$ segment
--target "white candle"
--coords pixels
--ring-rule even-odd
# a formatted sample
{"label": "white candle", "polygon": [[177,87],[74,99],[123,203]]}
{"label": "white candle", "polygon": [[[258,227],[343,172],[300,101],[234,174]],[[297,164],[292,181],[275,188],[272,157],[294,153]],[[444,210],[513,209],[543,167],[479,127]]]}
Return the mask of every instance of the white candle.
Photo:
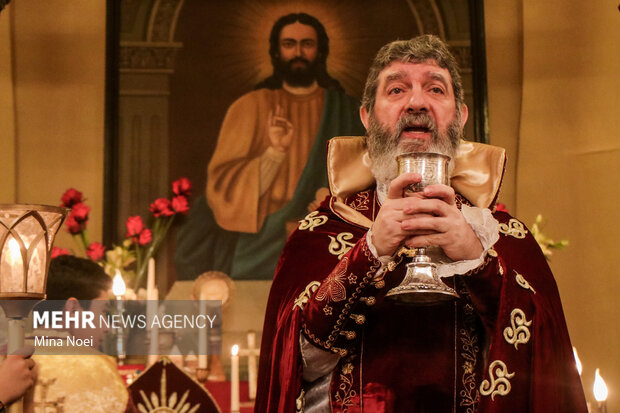
{"label": "white candle", "polygon": [[240,409],[239,380],[239,345],[234,345],[231,350],[231,413],[238,413]]}
{"label": "white candle", "polygon": [[[205,327],[199,330],[198,345],[198,369],[206,369],[208,365],[207,361],[208,341],[208,327]],[[206,315],[207,311],[206,293],[201,292],[200,296],[199,307],[199,314]]]}
{"label": "white candle", "polygon": [[147,365],[152,365],[157,361],[159,349],[158,332],[158,325],[153,326],[153,321],[158,311],[158,289],[155,280],[155,260],[151,257],[148,262],[147,283],[147,331],[149,335],[149,348],[147,360]]}
{"label": "white candle", "polygon": [[[126,287],[123,279],[119,270],[116,270],[116,273],[113,279],[113,288],[112,286],[113,293],[116,297],[117,311],[120,317],[122,317],[124,311],[123,300],[126,291]],[[117,349],[118,363],[122,365],[124,362],[125,357],[124,340],[123,328],[119,326],[117,334]]]}
{"label": "white candle", "polygon": [[249,331],[247,335],[248,351],[248,378],[249,396],[250,400],[254,400],[256,398],[257,384],[257,376],[256,353],[255,351],[256,347],[256,333],[253,331]]}
{"label": "white candle", "polygon": [[150,258],[148,263],[147,282],[147,299],[151,299],[153,292],[156,288],[155,277],[155,262],[154,258]]}

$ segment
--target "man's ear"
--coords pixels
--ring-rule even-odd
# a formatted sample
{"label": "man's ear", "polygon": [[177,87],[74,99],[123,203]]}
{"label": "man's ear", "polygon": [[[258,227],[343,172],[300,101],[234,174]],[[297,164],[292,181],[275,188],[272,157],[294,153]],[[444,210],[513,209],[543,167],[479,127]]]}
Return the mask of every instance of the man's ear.
{"label": "man's ear", "polygon": [[363,124],[366,129],[367,130],[368,130],[369,124],[369,114],[365,107],[361,105],[360,110],[360,117]]}
{"label": "man's ear", "polygon": [[468,108],[466,104],[462,104],[461,107],[461,129],[463,129],[468,119]]}
{"label": "man's ear", "polygon": [[68,312],[71,313],[82,310],[82,308],[78,300],[75,297],[71,297],[66,300],[63,310]]}

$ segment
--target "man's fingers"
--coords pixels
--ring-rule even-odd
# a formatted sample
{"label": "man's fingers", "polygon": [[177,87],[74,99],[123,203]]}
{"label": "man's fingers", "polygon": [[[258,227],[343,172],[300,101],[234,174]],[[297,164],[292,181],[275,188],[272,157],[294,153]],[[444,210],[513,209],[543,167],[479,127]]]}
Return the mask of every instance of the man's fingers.
{"label": "man's fingers", "polygon": [[402,174],[393,180],[390,184],[388,192],[388,199],[393,199],[402,198],[405,187],[411,184],[416,183],[421,181],[421,175],[416,173],[406,173]]}
{"label": "man's fingers", "polygon": [[412,219],[406,219],[401,222],[401,227],[403,231],[412,232],[416,235],[420,235],[424,233],[442,233],[447,232],[448,228],[446,220],[439,218],[430,216],[426,217],[418,216]]}
{"label": "man's fingers", "polygon": [[429,198],[433,198],[440,199],[450,205],[455,205],[455,192],[453,188],[446,185],[437,184],[435,185],[430,185],[424,188],[423,193],[425,197]]}

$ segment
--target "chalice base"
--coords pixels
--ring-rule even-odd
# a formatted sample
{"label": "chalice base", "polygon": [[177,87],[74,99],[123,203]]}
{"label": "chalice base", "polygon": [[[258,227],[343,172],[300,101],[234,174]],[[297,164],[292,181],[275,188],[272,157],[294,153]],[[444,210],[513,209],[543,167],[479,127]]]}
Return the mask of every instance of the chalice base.
{"label": "chalice base", "polygon": [[456,291],[444,284],[437,275],[436,268],[436,264],[428,262],[412,262],[407,265],[407,272],[405,277],[399,286],[392,288],[386,295],[387,298],[398,303],[414,305],[430,305],[455,300],[459,297]]}

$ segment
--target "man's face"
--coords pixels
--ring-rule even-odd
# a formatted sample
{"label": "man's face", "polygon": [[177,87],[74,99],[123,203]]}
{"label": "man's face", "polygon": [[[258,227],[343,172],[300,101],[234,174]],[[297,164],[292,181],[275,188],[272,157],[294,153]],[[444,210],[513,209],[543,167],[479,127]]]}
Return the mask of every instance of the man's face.
{"label": "man's face", "polygon": [[408,152],[437,152],[453,157],[467,117],[467,107],[463,104],[459,117],[448,70],[441,68],[433,60],[422,63],[410,63],[396,62],[387,67],[380,73],[374,108],[371,114],[362,107],[361,112],[362,121],[367,129],[369,153],[373,166],[373,172],[378,181],[390,181],[397,175],[395,156]]}
{"label": "man's face", "polygon": [[292,86],[309,86],[315,79],[315,65],[318,52],[318,47],[317,34],[314,27],[296,22],[295,23],[284,26],[280,33],[279,46],[280,57],[278,63],[278,68],[282,73],[286,82]]}
{"label": "man's face", "polygon": [[75,298],[70,298],[66,303],[72,303],[65,306],[65,310],[90,311],[94,313],[94,323],[97,328],[85,328],[75,329],[70,327],[68,332],[77,338],[84,339],[93,339],[93,348],[98,349],[100,346],[108,329],[103,327],[99,328],[98,329],[100,316],[105,316],[108,311],[110,302],[109,299],[109,291],[101,291],[100,295],[91,301],[90,309],[83,309]]}

